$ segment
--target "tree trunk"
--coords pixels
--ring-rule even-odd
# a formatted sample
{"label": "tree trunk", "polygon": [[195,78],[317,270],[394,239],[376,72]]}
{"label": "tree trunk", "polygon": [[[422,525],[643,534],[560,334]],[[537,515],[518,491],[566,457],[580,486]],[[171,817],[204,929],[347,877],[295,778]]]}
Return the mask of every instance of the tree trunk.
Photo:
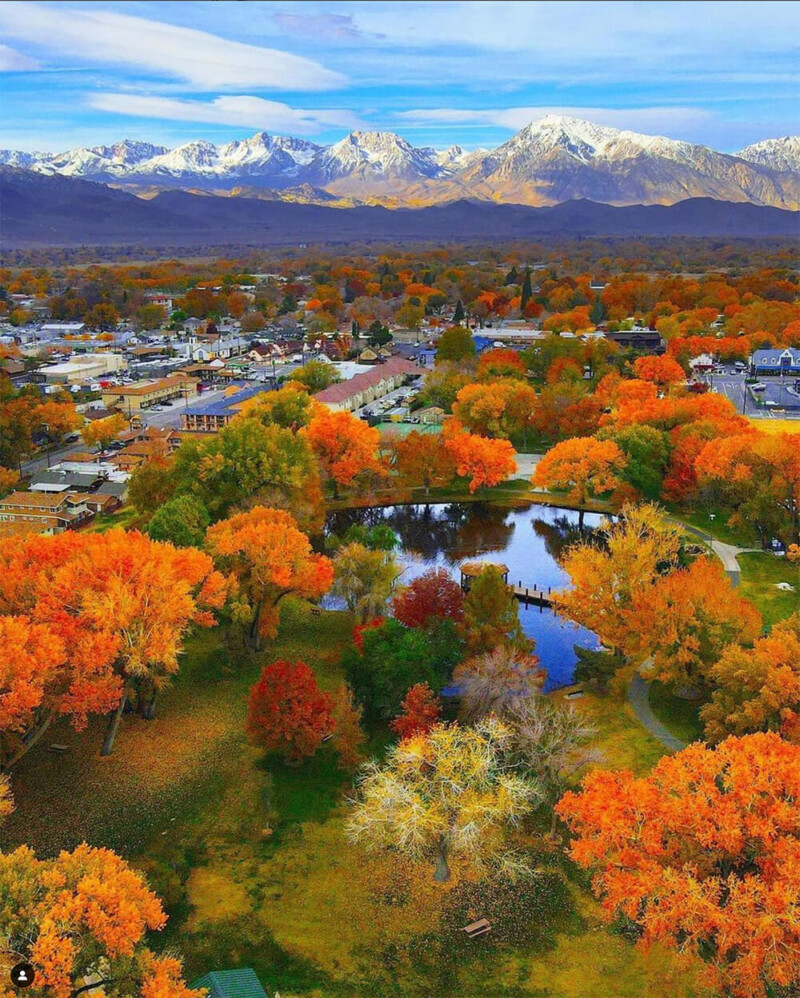
{"label": "tree trunk", "polygon": [[154,720],[156,715],[156,710],[157,692],[155,690],[144,704],[142,712],[142,715],[145,720],[150,721]]}
{"label": "tree trunk", "polygon": [[579,513],[579,529],[583,530],[584,524],[584,520],[585,510],[580,508]]}
{"label": "tree trunk", "polygon": [[247,644],[253,650],[260,651],[260,629],[261,603],[259,603],[256,608],[248,633]]}
{"label": "tree trunk", "polygon": [[27,741],[23,741],[22,745],[16,753],[2,768],[8,770],[20,760],[42,737],[49,727],[55,715],[52,710],[43,723],[35,731]]}
{"label": "tree trunk", "polygon": [[109,714],[109,722],[104,742],[100,753],[103,758],[112,754],[114,745],[127,701],[127,697],[124,694],[117,708]]}
{"label": "tree trunk", "polygon": [[447,862],[446,847],[443,838],[440,838],[437,847],[435,862],[434,880],[438,882],[447,882],[450,878],[450,870]]}

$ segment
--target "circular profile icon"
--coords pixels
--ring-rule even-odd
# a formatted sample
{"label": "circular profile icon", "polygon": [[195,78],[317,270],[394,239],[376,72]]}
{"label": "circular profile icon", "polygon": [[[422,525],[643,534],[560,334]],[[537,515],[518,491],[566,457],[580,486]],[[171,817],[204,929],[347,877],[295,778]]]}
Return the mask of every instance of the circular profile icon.
{"label": "circular profile icon", "polygon": [[19,988],[27,988],[33,984],[35,976],[35,969],[28,963],[23,962],[16,965],[11,969],[10,978],[13,985]]}

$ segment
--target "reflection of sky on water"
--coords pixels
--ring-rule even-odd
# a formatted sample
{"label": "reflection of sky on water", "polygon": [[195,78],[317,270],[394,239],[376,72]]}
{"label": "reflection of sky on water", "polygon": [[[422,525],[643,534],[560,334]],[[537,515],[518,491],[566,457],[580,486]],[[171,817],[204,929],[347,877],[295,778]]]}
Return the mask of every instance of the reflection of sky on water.
{"label": "reflection of sky on water", "polygon": [[[329,516],[327,529],[342,534],[352,523],[389,524],[401,538],[402,550],[396,556],[405,569],[402,581],[408,581],[434,567],[444,567],[458,580],[458,565],[469,559],[503,562],[509,569],[509,582],[532,586],[562,588],[570,581],[556,560],[563,548],[582,537],[577,512],[533,505],[524,509],[508,509],[484,503],[412,505],[344,511]],[[520,605],[520,617],[525,633],[536,641],[536,651],[548,675],[546,689],[567,685],[572,681],[576,657],[573,646],[596,647],[597,639],[591,632],[562,620],[551,611]],[[584,530],[595,528],[602,518],[598,515],[586,513]]]}

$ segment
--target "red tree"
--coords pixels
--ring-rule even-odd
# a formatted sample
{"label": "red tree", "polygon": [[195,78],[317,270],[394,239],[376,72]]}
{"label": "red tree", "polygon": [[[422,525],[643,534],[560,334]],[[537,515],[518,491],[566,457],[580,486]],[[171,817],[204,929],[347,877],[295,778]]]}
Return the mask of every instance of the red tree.
{"label": "red tree", "polygon": [[395,618],[408,627],[424,628],[434,618],[461,621],[463,614],[463,594],[461,588],[443,568],[436,568],[428,571],[414,580],[396,596],[393,602],[393,611]]}
{"label": "red tree", "polygon": [[296,762],[315,753],[325,735],[332,730],[332,701],[330,695],[320,691],[313,672],[308,665],[300,661],[295,663],[279,660],[263,668],[259,681],[251,687],[247,725],[247,731],[253,741],[269,750],[281,752],[287,760]]}
{"label": "red tree", "polygon": [[420,733],[424,734],[431,730],[439,721],[441,712],[439,700],[426,683],[418,683],[409,690],[402,704],[403,712],[389,725],[399,736],[402,741]]}

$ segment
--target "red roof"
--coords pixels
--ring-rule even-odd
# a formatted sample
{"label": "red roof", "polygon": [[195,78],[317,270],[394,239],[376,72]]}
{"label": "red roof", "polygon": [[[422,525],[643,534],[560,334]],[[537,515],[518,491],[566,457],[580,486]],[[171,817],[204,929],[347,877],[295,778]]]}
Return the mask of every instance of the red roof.
{"label": "red roof", "polygon": [[364,389],[372,387],[378,384],[387,377],[403,374],[410,375],[418,372],[417,365],[398,357],[394,357],[381,364],[377,365],[366,372],[356,375],[352,378],[339,384],[335,384],[315,394],[315,399],[324,403],[343,403]]}

